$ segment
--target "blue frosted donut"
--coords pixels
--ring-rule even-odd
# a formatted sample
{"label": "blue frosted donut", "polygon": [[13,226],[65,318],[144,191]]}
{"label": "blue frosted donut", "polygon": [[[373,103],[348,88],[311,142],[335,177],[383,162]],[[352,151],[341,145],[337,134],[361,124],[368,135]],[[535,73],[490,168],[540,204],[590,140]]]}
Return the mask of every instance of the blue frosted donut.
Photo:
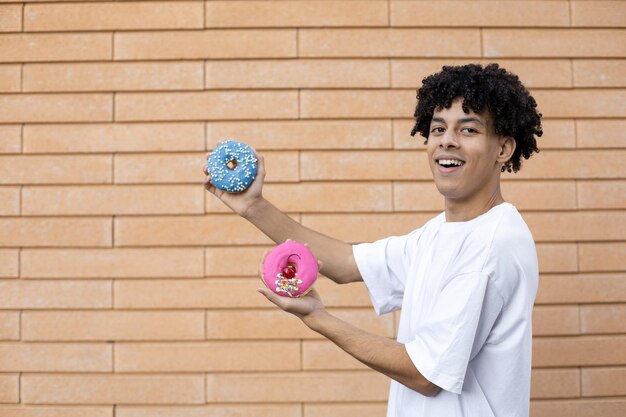
{"label": "blue frosted donut", "polygon": [[207,170],[211,177],[211,182],[218,188],[227,192],[242,192],[252,183],[256,176],[257,170],[257,159],[252,149],[247,145],[241,142],[227,140],[219,144],[212,152],[208,160]]}

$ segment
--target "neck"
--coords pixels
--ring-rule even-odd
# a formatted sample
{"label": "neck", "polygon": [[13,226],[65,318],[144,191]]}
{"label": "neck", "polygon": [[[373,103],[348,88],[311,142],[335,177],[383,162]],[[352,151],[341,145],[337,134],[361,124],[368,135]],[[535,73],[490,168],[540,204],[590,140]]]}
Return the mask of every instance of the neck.
{"label": "neck", "polygon": [[480,196],[470,200],[458,200],[445,198],[445,214],[447,222],[462,222],[471,220],[485,213],[495,206],[505,202],[504,198],[501,194],[499,184],[498,184],[497,188],[485,198],[477,198]]}

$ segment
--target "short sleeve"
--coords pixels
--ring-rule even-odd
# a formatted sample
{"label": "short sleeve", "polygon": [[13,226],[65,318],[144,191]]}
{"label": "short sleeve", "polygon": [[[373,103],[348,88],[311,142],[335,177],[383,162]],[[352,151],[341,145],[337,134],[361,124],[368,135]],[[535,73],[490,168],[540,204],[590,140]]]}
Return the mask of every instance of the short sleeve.
{"label": "short sleeve", "polygon": [[409,343],[405,344],[406,351],[419,372],[431,382],[445,390],[457,394],[461,393],[465,375],[469,362],[484,343],[503,306],[503,300],[496,288],[489,284],[489,276],[483,272],[472,272],[453,277],[441,291],[431,311],[415,331]]}
{"label": "short sleeve", "polygon": [[410,247],[420,229],[408,235],[390,237],[371,243],[364,243],[353,246],[353,254],[360,273],[366,285],[375,310],[378,315],[401,309],[410,260]]}

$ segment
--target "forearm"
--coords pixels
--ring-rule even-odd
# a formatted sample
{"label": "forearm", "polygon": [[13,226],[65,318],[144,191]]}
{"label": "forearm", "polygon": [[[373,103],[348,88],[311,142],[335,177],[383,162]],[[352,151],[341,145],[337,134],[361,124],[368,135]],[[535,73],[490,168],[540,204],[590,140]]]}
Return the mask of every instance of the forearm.
{"label": "forearm", "polygon": [[304,316],[303,320],[308,327],[326,337],[349,354],[369,367],[426,396],[432,396],[438,393],[440,389],[429,381],[418,371],[408,355],[403,344],[387,338],[369,333],[351,325],[323,310]]}
{"label": "forearm", "polygon": [[314,254],[322,263],[321,273],[338,283],[347,283],[362,280],[353,255],[351,245],[305,227],[292,219],[281,211],[268,201],[261,198],[257,203],[250,207],[242,216],[249,221],[269,237],[277,243],[281,243],[288,239],[294,240],[308,244]]}

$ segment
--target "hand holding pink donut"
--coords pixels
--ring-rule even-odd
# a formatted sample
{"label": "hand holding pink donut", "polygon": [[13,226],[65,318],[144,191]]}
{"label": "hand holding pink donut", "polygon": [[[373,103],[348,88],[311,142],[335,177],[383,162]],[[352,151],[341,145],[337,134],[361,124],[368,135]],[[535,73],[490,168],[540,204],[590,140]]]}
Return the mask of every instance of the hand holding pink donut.
{"label": "hand holding pink donut", "polygon": [[297,297],[301,297],[309,292],[317,278],[319,267],[317,262],[311,250],[305,245],[295,241],[288,240],[274,248],[267,254],[262,266],[262,280],[269,289],[279,295],[292,298]]}

